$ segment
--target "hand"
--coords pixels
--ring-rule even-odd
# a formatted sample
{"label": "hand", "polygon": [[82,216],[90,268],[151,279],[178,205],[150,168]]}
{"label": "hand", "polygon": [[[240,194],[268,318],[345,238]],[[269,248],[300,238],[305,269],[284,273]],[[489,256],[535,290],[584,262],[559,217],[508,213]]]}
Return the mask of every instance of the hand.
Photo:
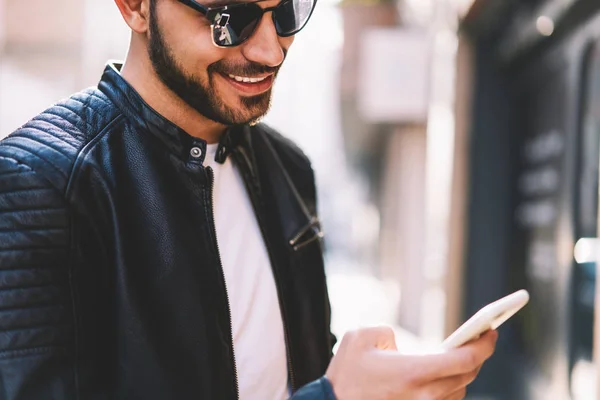
{"label": "hand", "polygon": [[390,328],[369,328],[352,332],[345,335],[336,354],[332,360],[326,374],[332,385],[338,400],[459,400],[465,397],[467,386],[476,378],[482,365],[494,352],[497,336],[494,330],[483,335],[478,339],[459,348],[444,353],[420,356],[406,355],[397,352],[394,334]]}

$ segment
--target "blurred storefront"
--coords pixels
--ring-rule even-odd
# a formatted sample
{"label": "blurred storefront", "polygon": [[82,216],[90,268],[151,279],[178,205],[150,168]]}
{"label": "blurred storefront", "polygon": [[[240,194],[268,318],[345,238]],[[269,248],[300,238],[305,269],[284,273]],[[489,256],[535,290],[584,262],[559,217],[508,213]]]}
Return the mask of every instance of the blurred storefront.
{"label": "blurred storefront", "polygon": [[497,354],[470,391],[473,398],[531,400],[596,399],[597,373],[593,359],[594,299],[596,295],[596,243],[598,220],[598,167],[600,163],[600,3],[592,0],[504,1],[483,0],[475,2],[463,21],[459,45],[458,82],[472,90],[457,101],[457,145],[469,156],[462,172],[467,196],[458,206],[466,217],[462,246],[457,246],[455,262],[464,266],[458,286],[463,295],[458,314],[462,320],[490,301],[519,288],[527,288],[533,296],[529,306],[504,327]]}

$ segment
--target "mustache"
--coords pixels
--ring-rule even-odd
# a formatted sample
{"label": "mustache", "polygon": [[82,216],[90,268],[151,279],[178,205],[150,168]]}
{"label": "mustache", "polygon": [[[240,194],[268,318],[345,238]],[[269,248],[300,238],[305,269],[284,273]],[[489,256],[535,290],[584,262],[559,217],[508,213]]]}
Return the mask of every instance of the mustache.
{"label": "mustache", "polygon": [[221,61],[210,65],[208,69],[210,73],[211,72],[220,73],[224,75],[233,74],[231,75],[245,76],[254,75],[271,74],[275,74],[279,71],[280,67],[271,67],[260,64],[253,62],[248,62],[243,64],[239,64],[227,63]]}
{"label": "mustache", "polygon": [[252,61],[248,61],[244,63],[236,63],[223,60],[218,61],[210,65],[208,68],[208,73],[220,73],[226,75],[230,74],[240,76],[244,76],[268,74],[277,75],[287,56],[287,49],[283,49],[284,57],[281,64],[275,67],[272,67]]}

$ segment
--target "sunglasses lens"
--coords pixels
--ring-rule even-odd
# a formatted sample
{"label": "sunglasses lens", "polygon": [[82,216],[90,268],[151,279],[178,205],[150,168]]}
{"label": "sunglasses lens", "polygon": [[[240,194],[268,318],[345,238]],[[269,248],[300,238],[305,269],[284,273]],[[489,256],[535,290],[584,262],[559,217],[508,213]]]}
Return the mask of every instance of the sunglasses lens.
{"label": "sunglasses lens", "polygon": [[237,5],[225,10],[215,10],[214,14],[209,16],[213,26],[212,30],[214,43],[219,46],[228,47],[234,46],[239,44],[248,38],[253,33],[262,14],[259,6],[252,4]]}
{"label": "sunglasses lens", "polygon": [[316,0],[284,0],[277,8],[274,13],[274,20],[277,32],[280,36],[290,36],[301,30],[307,23],[311,15],[316,2]]}

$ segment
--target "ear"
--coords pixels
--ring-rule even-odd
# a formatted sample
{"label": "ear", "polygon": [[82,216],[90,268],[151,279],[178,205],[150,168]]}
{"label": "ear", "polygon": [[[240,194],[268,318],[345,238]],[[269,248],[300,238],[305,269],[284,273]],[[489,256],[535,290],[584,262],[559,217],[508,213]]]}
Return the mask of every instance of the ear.
{"label": "ear", "polygon": [[150,1],[159,1],[157,0],[114,0],[128,26],[136,33],[143,34],[148,31],[149,23]]}

